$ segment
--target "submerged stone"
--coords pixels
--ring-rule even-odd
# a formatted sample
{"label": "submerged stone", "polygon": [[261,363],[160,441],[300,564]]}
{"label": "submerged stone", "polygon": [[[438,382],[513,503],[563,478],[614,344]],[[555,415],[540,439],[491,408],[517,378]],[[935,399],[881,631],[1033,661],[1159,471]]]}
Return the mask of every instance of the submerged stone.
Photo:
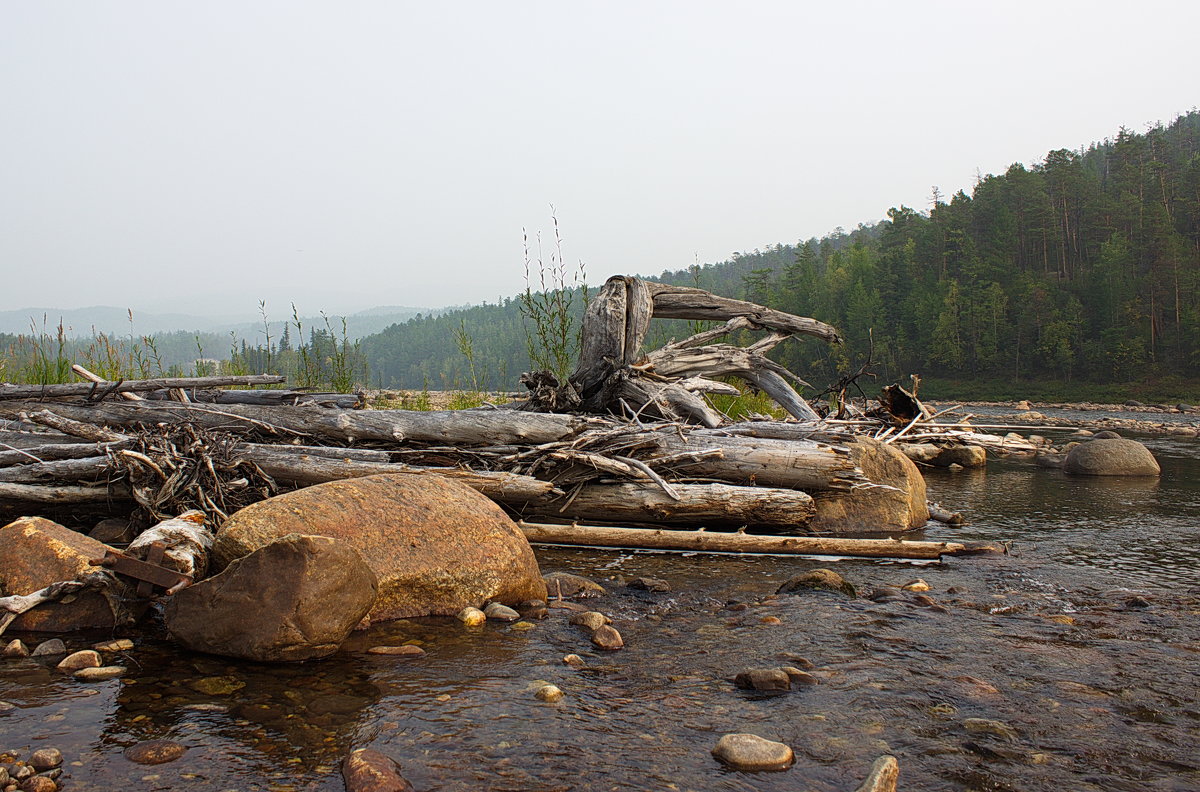
{"label": "submerged stone", "polygon": [[787,769],[794,762],[794,754],[791,748],[785,744],[768,740],[753,734],[733,733],[722,736],[712,751],[713,756],[722,763],[739,770],[748,771],[775,771]]}

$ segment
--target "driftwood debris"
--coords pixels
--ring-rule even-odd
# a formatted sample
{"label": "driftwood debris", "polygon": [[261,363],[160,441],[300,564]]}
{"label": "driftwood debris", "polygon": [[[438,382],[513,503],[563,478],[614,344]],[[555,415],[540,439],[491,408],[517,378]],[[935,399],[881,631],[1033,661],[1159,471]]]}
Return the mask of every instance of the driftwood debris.
{"label": "driftwood debris", "polygon": [[[608,281],[585,315],[580,360],[566,383],[543,371],[523,376],[531,395],[525,404],[457,411],[364,410],[358,396],[305,393],[286,389],[244,390],[254,385],[283,383],[270,375],[105,382],[87,371],[78,372],[90,382],[68,385],[0,386],[0,516],[28,513],[134,517],[144,526],[196,509],[216,529],[238,508],[291,489],[342,479],[386,473],[445,476],[490,497],[515,517],[561,523],[609,524],[715,530],[619,532],[620,546],[668,547],[753,552],[753,547],[808,548],[776,551],[881,556],[901,552],[962,552],[946,543],[879,542],[861,545],[797,541],[816,533],[822,502],[902,487],[871,480],[855,462],[850,443],[863,433],[887,442],[1010,443],[1008,438],[975,432],[966,419],[943,425],[911,393],[894,391],[876,411],[838,409],[852,420],[826,418],[795,389],[804,381],[768,357],[768,352],[795,335],[838,342],[837,330],[820,322],[704,292],[618,276]],[[737,379],[771,396],[791,419],[732,423],[703,398],[706,393],[740,393],[729,381]],[[185,526],[180,536],[151,531],[133,541],[131,553],[160,544],[188,556],[174,566],[202,574],[207,534]],[[648,352],[642,347],[655,317],[721,322],[719,326]],[[744,347],[726,342],[750,332],[761,335]],[[864,525],[864,532],[906,530],[907,526]],[[908,403],[916,404],[911,415],[887,412]]]}

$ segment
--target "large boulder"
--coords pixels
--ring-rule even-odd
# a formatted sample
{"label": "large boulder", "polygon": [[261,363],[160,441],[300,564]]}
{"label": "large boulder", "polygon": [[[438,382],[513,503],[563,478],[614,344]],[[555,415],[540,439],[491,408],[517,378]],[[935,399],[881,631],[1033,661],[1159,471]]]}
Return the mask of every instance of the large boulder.
{"label": "large boulder", "polygon": [[840,495],[823,495],[815,498],[816,515],[810,524],[815,533],[841,535],[905,531],[922,527],[929,519],[925,480],[916,465],[903,453],[889,445],[863,437],[848,445],[855,462],[869,481],[885,487],[861,487]]}
{"label": "large boulder", "polygon": [[1159,464],[1148,448],[1139,442],[1127,439],[1094,439],[1071,448],[1064,461],[1063,468],[1066,473],[1085,475],[1126,476],[1158,476],[1162,472]]}
{"label": "large boulder", "polygon": [[467,606],[480,607],[490,600],[510,605],[547,596],[534,554],[520,529],[496,504],[463,484],[439,476],[401,473],[371,476],[326,483],[271,498],[240,510],[229,519],[217,535],[212,556],[219,568],[288,533],[301,533],[332,537],[357,550],[379,578],[378,598],[368,616],[374,621],[428,615],[454,615]]}
{"label": "large boulder", "polygon": [[328,537],[293,534],[282,537],[229,564],[221,573],[184,589],[168,599],[164,613],[165,624],[174,638],[189,649],[259,661],[296,661],[331,655],[376,602],[377,577],[355,549]]}
{"label": "large boulder", "polygon": [[[97,573],[98,567],[88,564],[90,560],[103,558],[108,547],[92,538],[40,517],[22,517],[0,528],[0,596],[29,594],[56,582],[77,580]],[[114,580],[108,596],[96,590],[87,590],[79,593],[68,602],[52,602],[39,605],[17,617],[11,626],[12,630],[62,632],[91,628],[111,628],[123,620],[111,605],[131,592]]]}

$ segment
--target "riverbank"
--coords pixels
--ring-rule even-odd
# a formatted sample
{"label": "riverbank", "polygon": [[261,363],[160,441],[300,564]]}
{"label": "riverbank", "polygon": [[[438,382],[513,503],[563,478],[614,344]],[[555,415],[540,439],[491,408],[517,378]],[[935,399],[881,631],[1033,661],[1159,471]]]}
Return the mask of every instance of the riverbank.
{"label": "riverbank", "polygon": [[[1084,403],[1039,403],[1026,401],[1010,402],[954,402],[932,401],[925,404],[936,412],[950,411],[939,420],[948,421],[955,414],[962,415],[987,416],[999,423],[1009,423],[1015,425],[1069,428],[1074,427],[1091,431],[1112,430],[1154,435],[1174,435],[1182,437],[1195,437],[1200,435],[1200,408],[1189,405],[1170,406],[1162,405],[1123,405]],[[976,416],[972,422],[981,423]]]}

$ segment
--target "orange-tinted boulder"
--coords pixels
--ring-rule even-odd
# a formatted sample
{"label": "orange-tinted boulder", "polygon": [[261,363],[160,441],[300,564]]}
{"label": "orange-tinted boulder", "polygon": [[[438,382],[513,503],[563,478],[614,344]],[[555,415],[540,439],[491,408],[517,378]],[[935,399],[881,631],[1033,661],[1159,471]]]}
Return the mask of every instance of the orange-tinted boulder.
{"label": "orange-tinted boulder", "polygon": [[922,527],[929,519],[925,479],[913,461],[895,448],[870,438],[860,437],[848,446],[855,462],[869,481],[882,487],[858,487],[845,494],[831,495],[819,494],[815,499],[817,511],[809,527],[818,534],[845,535],[907,531]]}
{"label": "orange-tinted boulder", "polygon": [[467,606],[479,607],[491,600],[513,605],[526,600],[545,599],[546,591],[533,552],[519,527],[494,503],[465,485],[442,477],[422,474],[386,474],[319,484],[251,505],[232,515],[217,535],[212,561],[220,568],[284,535],[295,533],[329,536],[357,550],[378,577],[378,597],[368,616],[373,621],[428,615],[454,615]]}
{"label": "orange-tinted boulder", "polygon": [[[75,580],[97,573],[100,568],[88,564],[89,560],[103,558],[108,547],[96,540],[41,517],[22,517],[0,528],[0,596],[29,594],[56,582]],[[41,604],[17,617],[11,626],[12,630],[64,632],[90,628],[111,628],[119,621],[105,595],[94,589],[77,593],[70,602],[56,602]],[[113,583],[117,588],[125,588],[119,583]],[[122,592],[112,591],[114,597]]]}

